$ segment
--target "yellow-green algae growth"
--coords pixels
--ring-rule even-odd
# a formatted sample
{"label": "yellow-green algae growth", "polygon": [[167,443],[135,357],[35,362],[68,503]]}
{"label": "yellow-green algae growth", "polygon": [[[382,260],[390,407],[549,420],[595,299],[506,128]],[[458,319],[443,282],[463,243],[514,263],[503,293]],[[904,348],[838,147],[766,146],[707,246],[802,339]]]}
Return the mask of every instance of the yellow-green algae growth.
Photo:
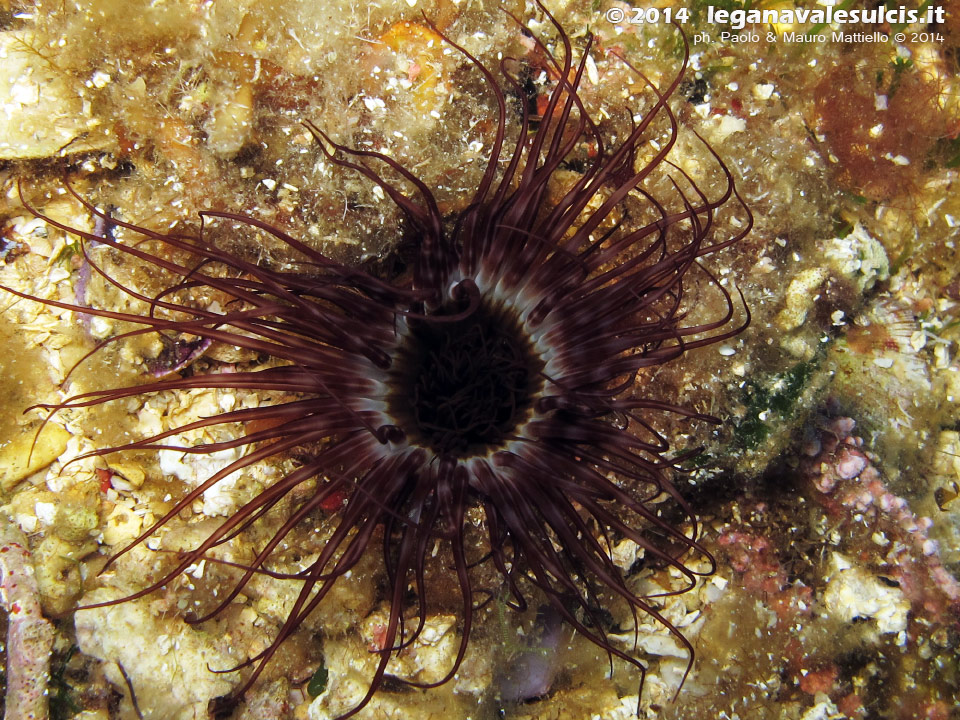
{"label": "yellow-green algae growth", "polygon": [[[757,39],[731,44],[703,24],[706,3],[656,3],[692,11],[686,30],[710,32],[711,40],[694,43],[689,80],[672,101],[685,129],[672,157],[708,192],[714,163],[692,131],[700,133],[728,164],[756,221],[753,233],[711,263],[728,288],[742,290],[754,321],[745,333],[639,378],[643,391],[725,420],[719,430],[657,418],[678,449],[704,447],[691,462],[690,496],[706,522],[704,542],[720,562],[694,592],[662,600],[697,649],[696,666],[674,699],[687,660],[652,623],[641,627],[641,652],[650,665],[640,712],[649,718],[957,718],[957,614],[945,620],[890,575],[892,544],[914,536],[884,510],[877,515],[834,500],[801,471],[804,447],[823,434],[827,414],[850,416],[892,495],[904,497],[949,571],[958,571],[960,502],[949,499],[960,479],[959,42],[956,1],[947,5],[947,24],[907,30],[907,40],[897,43],[788,42],[783,34],[798,28],[757,28]],[[400,212],[369,182],[331,166],[300,122],[309,118],[339,142],[386,151],[435,190],[444,213],[462,209],[485,166],[495,107],[479,76],[462,57],[424,31],[424,15],[487,65],[528,52],[517,26],[491,2],[0,2],[0,283],[53,299],[74,300],[82,269],[72,239],[38,222],[18,204],[17,180],[28,199],[58,220],[90,230],[91,219],[62,191],[64,182],[112,214],[159,230],[194,226],[199,209],[248,212],[334,256],[355,263],[386,257],[399,238]],[[59,618],[53,708],[64,718],[206,718],[207,702],[238,683],[235,674],[214,674],[262,648],[283,618],[294,590],[266,578],[255,580],[236,607],[199,629],[180,618],[215,591],[229,571],[207,563],[167,590],[108,611],[67,613],[85,591],[89,600],[132,592],[170,563],[163,551],[186,547],[284,469],[265,466],[215,498],[199,501],[155,541],[125,556],[110,574],[96,578],[107,555],[163,514],[175,498],[212,469],[148,453],[63,465],[80,453],[260,398],[199,391],[57,416],[58,442],[43,465],[3,483],[3,510],[30,536],[44,611]],[[558,655],[561,668],[545,699],[501,707],[495,692],[497,666],[511,666],[536,618],[491,604],[484,614],[459,678],[431,692],[394,692],[385,687],[360,717],[630,718],[636,710],[638,677],[616,662],[611,677],[607,660],[588,642],[565,634]],[[348,699],[351,683],[364,688],[381,611],[379,560],[372,553],[275,659],[251,695],[245,717],[326,717],[351,705],[329,693],[313,701],[306,687],[321,664]],[[58,396],[67,371],[94,342],[122,331],[108,320],[85,326],[71,314],[6,297],[2,463],[24,465],[18,438],[38,423],[23,407]],[[607,114],[611,127],[651,100],[642,83],[607,50],[620,52],[657,84],[669,79],[680,64],[675,27],[611,23],[606,14],[617,2],[547,2],[579,49],[590,32],[597,40],[583,95],[593,111]],[[163,350],[155,341],[131,342],[90,359],[71,378],[70,393],[139,378]],[[426,680],[456,634],[456,617],[432,616],[439,642],[394,668],[399,676]],[[286,263],[282,250],[255,234],[217,239],[259,262]],[[128,262],[103,257],[108,271],[148,293],[159,280]],[[95,278],[85,290],[87,303],[114,306],[128,300]],[[214,347],[200,368],[251,362],[232,348]],[[643,589],[673,587],[666,571],[642,570],[632,578]],[[324,543],[324,528],[299,538],[292,565]],[[636,547],[615,543],[614,553],[627,571],[636,560]],[[542,16],[515,0],[505,8],[528,19]],[[935,30],[943,40],[910,40],[912,31]],[[613,626],[624,626],[621,606],[609,600]]]}

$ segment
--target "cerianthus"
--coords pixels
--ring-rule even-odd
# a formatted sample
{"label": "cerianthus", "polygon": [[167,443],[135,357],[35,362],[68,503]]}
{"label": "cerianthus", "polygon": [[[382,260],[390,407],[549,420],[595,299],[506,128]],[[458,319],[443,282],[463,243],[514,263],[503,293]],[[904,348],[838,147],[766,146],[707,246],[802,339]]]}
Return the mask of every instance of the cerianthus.
{"label": "cerianthus", "polygon": [[[726,190],[712,199],[667,158],[680,134],[670,103],[686,69],[686,56],[675,78],[660,89],[636,70],[652,101],[620,141],[612,141],[590,116],[579,94],[593,43],[588,40],[578,62],[564,29],[548,14],[563,56],[533,37],[556,82],[536,118],[523,106],[517,128],[510,130],[508,98],[525,94],[509,60],[496,73],[445,37],[481,73],[498,109],[490,157],[471,201],[453,218],[444,217],[430,188],[386,154],[339,145],[311,124],[320,149],[336,167],[366,176],[403,210],[416,250],[411,274],[390,278],[339,264],[276,227],[240,213],[203,212],[203,219],[240,223],[269,233],[300,258],[304,272],[262,267],[212,243],[208,234],[165,234],[114,219],[85,202],[90,212],[140,243],[77,230],[45,217],[56,227],[124,254],[175,278],[164,291],[150,296],[106,278],[150,308],[143,315],[46,301],[49,305],[136,324],[133,333],[181,333],[254,351],[275,360],[267,369],[169,377],[150,384],[90,391],[49,407],[55,412],[153,393],[204,388],[269,391],[295,398],[279,404],[234,410],[118,447],[99,448],[95,457],[130,449],[162,449],[179,432],[243,422],[248,430],[238,438],[181,449],[190,454],[241,448],[249,451],[191,491],[119,554],[145,541],[229,474],[298,450],[303,462],[236,510],[201,542],[182,553],[166,574],[134,594],[99,605],[120,603],[153,593],[209,554],[280,510],[287,513],[211,608],[186,620],[198,624],[223,613],[258,572],[300,583],[296,599],[270,645],[240,666],[252,668],[233,697],[240,698],[279,649],[375,542],[381,542],[387,581],[382,591],[388,619],[375,673],[363,698],[340,717],[353,715],[370,701],[387,676],[388,660],[420,637],[431,606],[432,577],[424,570],[439,543],[459,604],[459,649],[439,685],[453,677],[464,660],[478,608],[496,594],[518,609],[535,597],[600,648],[645,672],[640,659],[609,638],[599,597],[614,597],[661,623],[694,655],[685,637],[629,584],[609,552],[615,540],[630,539],[654,562],[676,569],[693,585],[698,573],[687,558],[692,553],[713,562],[698,542],[697,519],[669,477],[677,462],[651,416],[668,412],[711,422],[710,416],[644,396],[636,380],[644,371],[742,331],[732,298],[700,260],[746,236],[752,223],[727,167],[710,149]],[[281,573],[271,563],[293,529],[327,511],[337,498],[330,538],[305,569]],[[694,276],[727,307],[719,317],[692,323],[690,299],[684,290]],[[574,178],[558,184],[558,172],[584,141],[593,149]],[[719,231],[716,216],[730,200],[738,206],[739,229]],[[648,182],[654,173],[673,175],[671,196],[659,198]],[[502,588],[478,584],[477,570],[491,563]],[[468,539],[468,513],[482,518],[483,543]],[[647,214],[637,227],[623,209],[628,201]],[[381,167],[415,189],[409,195]],[[221,298],[216,306],[196,302],[203,295]],[[667,140],[647,145],[655,129]],[[298,491],[299,505],[280,502]]]}

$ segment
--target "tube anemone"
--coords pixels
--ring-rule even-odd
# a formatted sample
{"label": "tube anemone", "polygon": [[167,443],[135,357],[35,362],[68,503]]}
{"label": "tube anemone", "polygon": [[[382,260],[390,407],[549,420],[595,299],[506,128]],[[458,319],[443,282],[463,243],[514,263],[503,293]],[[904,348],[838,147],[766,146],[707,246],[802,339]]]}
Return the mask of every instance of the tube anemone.
{"label": "tube anemone", "polygon": [[[47,299],[42,303],[137,325],[107,343],[145,333],[185,334],[254,351],[276,359],[268,369],[171,377],[153,383],[88,392],[46,407],[55,412],[159,392],[210,388],[274,392],[294,399],[276,405],[234,410],[84,457],[130,450],[174,449],[200,455],[241,448],[247,453],[205,480],[109,562],[143,542],[225,477],[299,449],[303,463],[249,500],[194,548],[178,554],[172,570],[132,595],[86,607],[113,605],[154,593],[218,547],[277,513],[275,530],[210,609],[186,622],[203,622],[226,610],[257,572],[301,582],[297,597],[271,644],[238,667],[252,668],[233,698],[242,697],[277,651],[375,542],[382,542],[387,618],[383,646],[366,694],[343,718],[360,711],[381,687],[392,655],[415,642],[425,628],[433,581],[425,569],[438,541],[447,559],[460,607],[460,642],[454,661],[434,687],[450,680],[465,658],[476,612],[497,590],[478,585],[477,566],[491,563],[515,609],[536,597],[597,646],[644,672],[641,661],[608,639],[598,597],[619,596],[633,611],[660,621],[694,657],[692,646],[646,596],[636,594],[609,554],[614,540],[627,538],[642,548],[647,558],[680,571],[692,588],[697,574],[688,561],[691,552],[713,562],[697,540],[697,518],[670,480],[669,441],[655,430],[651,414],[672,413],[715,423],[714,418],[637,394],[637,374],[739,332],[731,296],[699,261],[745,237],[753,222],[724,163],[710,150],[726,183],[721,195],[711,199],[667,159],[680,131],[669,102],[686,70],[686,55],[678,74],[661,90],[634,69],[650,90],[652,105],[620,142],[609,142],[578,95],[591,47],[589,39],[577,63],[565,31],[545,10],[564,52],[556,55],[534,37],[556,80],[540,119],[523,110],[509,154],[507,95],[523,91],[509,60],[495,73],[445,37],[481,73],[498,109],[490,158],[471,202],[453,218],[444,218],[429,188],[389,156],[334,143],[321,129],[308,124],[328,160],[375,183],[401,208],[418,245],[412,273],[407,279],[383,278],[333,261],[277,228],[241,213],[201,212],[204,222],[239,223],[269,233],[296,255],[309,273],[264,268],[214,244],[208,234],[167,234],[115,220],[77,196],[103,222],[141,238],[136,244],[68,227],[31,209],[54,227],[113,249],[174,279],[153,296],[119,284],[83,252],[94,271],[150,310],[143,314],[79,307]],[[273,569],[272,561],[291,532],[337,500],[330,538],[306,569],[285,573]],[[683,285],[694,273],[726,303],[722,316],[694,324]],[[231,423],[247,423],[248,432],[235,439],[188,447],[167,445],[176,434]],[[597,149],[575,180],[557,194],[557,171],[585,138]],[[742,223],[738,232],[716,230],[716,214],[732,199]],[[482,510],[485,553],[468,540],[468,511]],[[656,197],[647,179],[664,170],[673,175],[671,197]],[[636,156],[656,127],[669,133],[651,157],[638,164]],[[649,220],[633,227],[622,209],[627,202],[643,206]],[[291,510],[280,502],[306,485],[313,489]],[[665,500],[677,509],[668,521],[660,510]],[[214,296],[219,304],[203,306],[196,298]]]}

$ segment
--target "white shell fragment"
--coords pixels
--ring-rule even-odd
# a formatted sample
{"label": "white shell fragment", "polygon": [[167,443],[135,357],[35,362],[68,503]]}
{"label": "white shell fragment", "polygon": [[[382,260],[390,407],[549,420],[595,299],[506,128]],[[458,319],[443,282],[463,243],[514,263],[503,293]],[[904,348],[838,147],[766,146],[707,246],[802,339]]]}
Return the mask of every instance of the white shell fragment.
{"label": "white shell fragment", "polygon": [[836,554],[834,565],[835,569],[824,593],[823,604],[828,614],[848,623],[857,618],[870,619],[876,622],[880,634],[897,633],[906,629],[910,604],[902,591],[897,587],[890,587],[862,568],[850,566],[849,561]]}

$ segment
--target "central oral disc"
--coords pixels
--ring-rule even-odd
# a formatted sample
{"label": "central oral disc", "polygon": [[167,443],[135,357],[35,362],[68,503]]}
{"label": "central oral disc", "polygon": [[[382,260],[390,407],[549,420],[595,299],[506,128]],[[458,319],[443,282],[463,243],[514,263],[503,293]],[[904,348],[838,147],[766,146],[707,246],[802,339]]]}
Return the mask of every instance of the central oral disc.
{"label": "central oral disc", "polygon": [[428,448],[439,456],[469,457],[497,448],[513,437],[519,427],[529,418],[533,402],[541,391],[543,366],[515,313],[502,303],[493,303],[482,298],[471,309],[469,300],[452,300],[427,317],[412,318],[407,321],[407,330],[398,347],[391,370],[388,411],[412,443]]}

